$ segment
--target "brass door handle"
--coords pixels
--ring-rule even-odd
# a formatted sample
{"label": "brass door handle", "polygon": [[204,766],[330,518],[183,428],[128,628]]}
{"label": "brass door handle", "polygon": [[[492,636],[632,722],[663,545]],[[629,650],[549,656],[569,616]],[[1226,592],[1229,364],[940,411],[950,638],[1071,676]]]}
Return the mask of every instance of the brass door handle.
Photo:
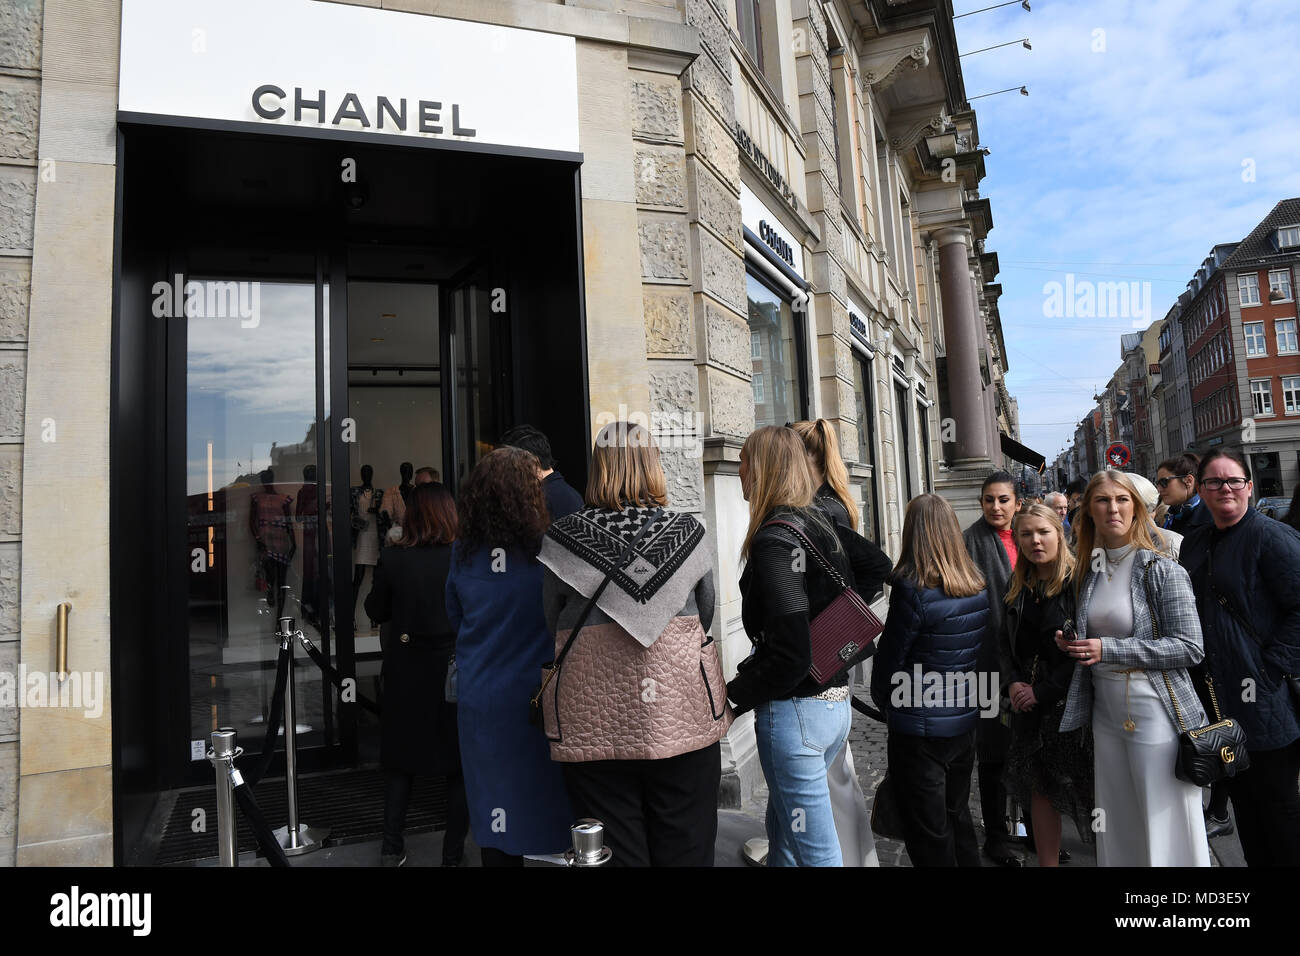
{"label": "brass door handle", "polygon": [[60,683],[64,680],[68,673],[68,619],[72,606],[71,602],[66,601],[59,604],[56,611],[56,668]]}

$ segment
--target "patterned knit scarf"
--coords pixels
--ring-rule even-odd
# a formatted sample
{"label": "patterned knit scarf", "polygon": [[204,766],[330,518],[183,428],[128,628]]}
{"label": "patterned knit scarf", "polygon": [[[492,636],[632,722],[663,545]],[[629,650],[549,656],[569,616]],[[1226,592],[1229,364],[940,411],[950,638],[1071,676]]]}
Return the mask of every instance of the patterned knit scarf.
{"label": "patterned knit scarf", "polygon": [[[597,605],[647,647],[654,642],[673,616],[681,610],[687,595],[712,564],[711,550],[698,547],[705,539],[704,527],[690,515],[663,511],[622,568],[615,573]],[[557,520],[546,534],[539,559],[575,590],[589,597],[618,562],[628,544],[653,513],[650,509],[628,506],[620,512],[591,507]]]}

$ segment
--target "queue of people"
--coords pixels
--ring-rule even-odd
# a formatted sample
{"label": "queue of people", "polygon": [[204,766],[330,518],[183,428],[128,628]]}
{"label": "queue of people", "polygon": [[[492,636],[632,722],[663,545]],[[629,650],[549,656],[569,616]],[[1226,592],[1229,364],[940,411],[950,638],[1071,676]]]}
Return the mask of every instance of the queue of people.
{"label": "queue of people", "polygon": [[[722,739],[736,717],[752,710],[758,756],[767,784],[767,866],[875,866],[874,840],[848,743],[854,679],[871,657],[870,694],[886,721],[888,766],[902,837],[914,866],[1024,865],[1013,844],[1019,822],[1042,867],[1071,861],[1060,843],[1066,817],[1105,866],[1207,866],[1209,838],[1230,800],[1249,864],[1300,864],[1300,718],[1292,684],[1300,666],[1300,532],[1252,511],[1246,463],[1225,451],[1162,462],[1156,481],[1108,469],[1066,493],[1022,503],[1011,475],[995,471],[982,483],[979,518],[963,532],[947,499],[924,493],[907,504],[897,565],[856,530],[857,513],[831,423],[817,421],[759,428],[740,449],[739,475],[750,518],[739,546],[741,618],[753,648],[728,682],[713,636],[715,540],[693,516],[672,511],[658,450],[646,428],[616,421],[598,434],[585,496],[560,477],[543,434],[523,425],[477,463],[455,504],[440,483],[401,489],[401,535],[381,555],[365,611],[384,626],[385,865],[405,863],[402,827],[415,773],[446,775],[449,798],[443,865],[460,865],[469,831],[488,866],[521,866],[525,856],[565,850],[574,819],[600,818],[616,865],[713,865]],[[1203,814],[1202,789],[1176,772],[1181,737],[1221,710],[1246,731],[1250,766],[1225,779]],[[852,645],[828,672],[813,662],[833,605],[842,616],[846,594],[865,609],[889,583],[889,611],[877,644]],[[972,773],[977,774],[985,840],[980,848],[969,806]]]}

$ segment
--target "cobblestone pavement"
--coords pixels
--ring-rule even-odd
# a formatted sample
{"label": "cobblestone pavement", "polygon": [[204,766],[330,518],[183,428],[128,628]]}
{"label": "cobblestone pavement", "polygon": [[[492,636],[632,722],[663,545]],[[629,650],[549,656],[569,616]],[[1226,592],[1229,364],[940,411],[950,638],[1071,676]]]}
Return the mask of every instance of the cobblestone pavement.
{"label": "cobblestone pavement", "polygon": [[[887,766],[886,742],[887,736],[884,725],[855,711],[849,735],[849,741],[858,778],[870,810],[876,788],[884,776]],[[1096,867],[1095,847],[1084,843],[1067,820],[1062,829],[1062,845],[1072,856],[1071,867]],[[1210,840],[1212,866],[1245,866],[1236,834]],[[911,866],[902,842],[875,837],[877,854],[881,866]],[[977,771],[972,777],[970,807],[978,841],[983,846],[984,834],[978,789]],[[766,789],[761,787],[756,790],[752,803],[743,808],[745,813],[758,821],[762,821],[766,805]],[[1026,866],[1037,866],[1035,855],[1022,848]],[[996,866],[991,861],[984,859],[984,866]]]}

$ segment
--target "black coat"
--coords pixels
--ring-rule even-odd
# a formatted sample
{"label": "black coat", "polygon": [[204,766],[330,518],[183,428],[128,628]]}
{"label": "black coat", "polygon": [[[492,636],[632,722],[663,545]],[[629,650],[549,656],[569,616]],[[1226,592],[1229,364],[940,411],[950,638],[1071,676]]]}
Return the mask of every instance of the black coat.
{"label": "black coat", "polygon": [[[1205,659],[1215,683],[1217,699],[1226,716],[1237,718],[1247,733],[1248,748],[1268,750],[1284,747],[1300,737],[1300,718],[1282,675],[1300,673],[1300,533],[1250,507],[1236,524],[1220,532],[1212,523],[1194,529],[1184,538],[1179,559],[1191,578],[1203,634]],[[1247,679],[1254,687],[1253,699],[1244,699]]]}
{"label": "black coat", "polygon": [[1177,514],[1173,515],[1168,525],[1168,529],[1185,537],[1196,528],[1212,525],[1212,519],[1207,505],[1198,501],[1197,505],[1192,508],[1182,507]]}
{"label": "black coat", "polygon": [[1036,710],[1041,712],[1065,700],[1077,662],[1056,647],[1054,636],[1066,620],[1074,620],[1076,612],[1075,592],[1072,580],[1067,579],[1061,592],[1040,602],[1039,627],[1029,634],[1021,627],[1028,595],[1026,589],[1021,590],[1013,604],[1005,608],[999,643],[1001,667],[1000,676],[1001,691],[1005,694],[1012,683],[1031,683],[1038,704]]}
{"label": "black coat", "polygon": [[566,482],[558,471],[552,471],[543,481],[543,490],[552,523],[558,519],[583,509],[585,505],[582,496]]}
{"label": "black coat", "polygon": [[456,635],[446,616],[445,589],[451,558],[451,545],[431,545],[419,547],[389,547],[383,551],[365,607],[370,618],[381,624],[383,692],[381,716],[381,764],[387,769],[398,769],[413,773],[449,773],[459,763],[455,706],[444,702],[444,687],[448,660],[454,651]]}
{"label": "black coat", "polygon": [[[808,674],[812,663],[810,622],[840,594],[838,587],[810,555],[804,563],[807,571],[795,571],[791,555],[803,546],[789,530],[775,525],[759,530],[751,541],[750,554],[740,580],[743,625],[755,647],[755,653],[741,662],[736,676],[728,685],[728,695],[738,714],[766,701],[816,694],[820,688]],[[778,508],[764,520],[779,518],[797,523],[818,550],[866,602],[873,600],[892,567],[887,556],[867,540],[843,527],[834,526],[835,541],[821,509],[813,509],[821,521],[809,521],[808,513]],[[847,672],[829,682],[829,686],[847,685]],[[868,656],[875,647],[864,648],[858,659]]]}

